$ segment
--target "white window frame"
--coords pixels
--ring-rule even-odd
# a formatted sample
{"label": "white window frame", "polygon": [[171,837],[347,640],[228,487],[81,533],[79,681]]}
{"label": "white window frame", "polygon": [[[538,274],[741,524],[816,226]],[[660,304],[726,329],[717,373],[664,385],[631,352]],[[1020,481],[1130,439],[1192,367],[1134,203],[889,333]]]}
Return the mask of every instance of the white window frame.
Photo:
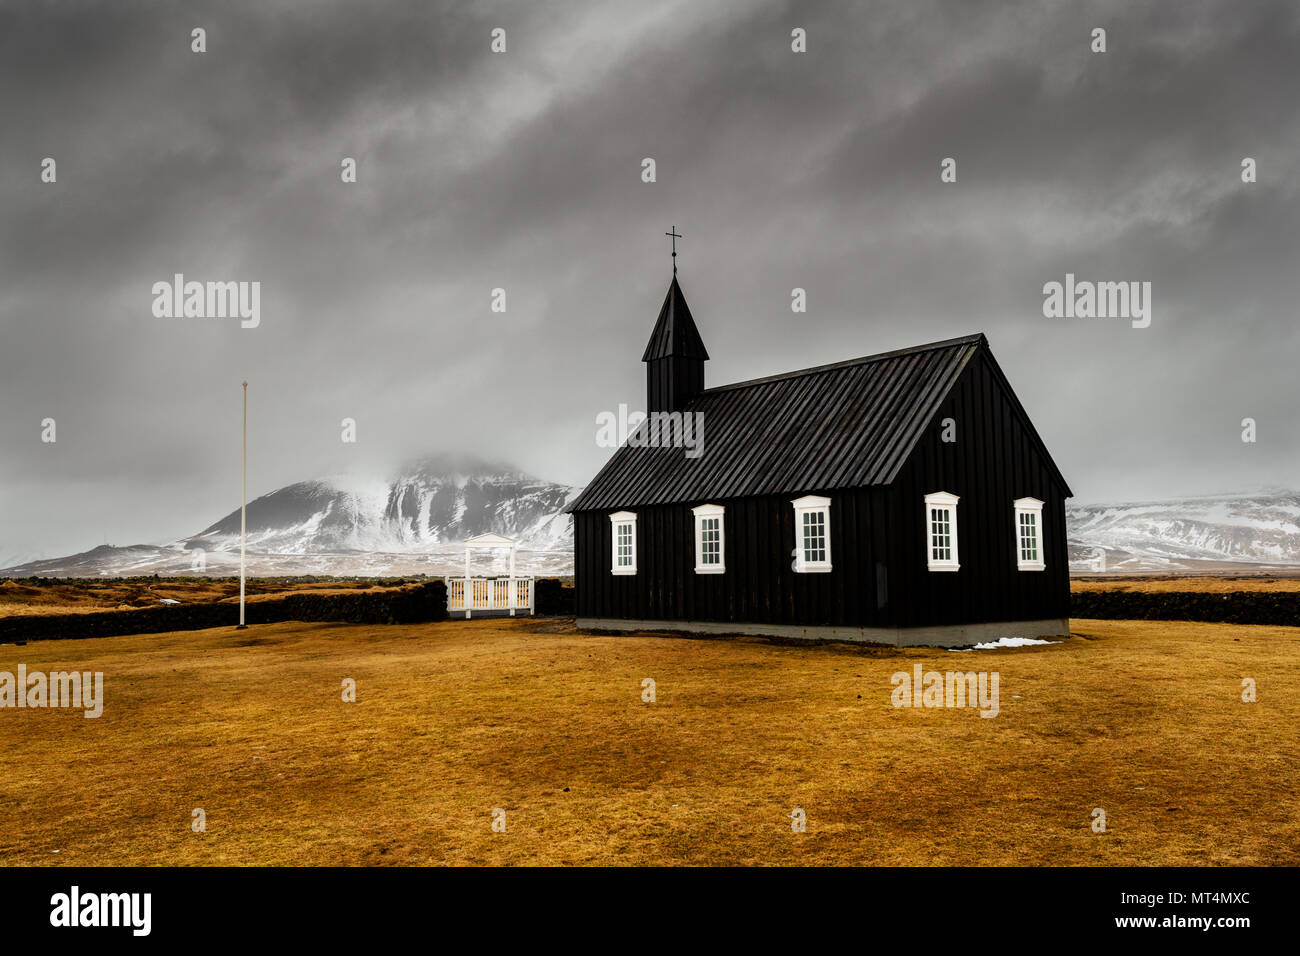
{"label": "white window frame", "polygon": [[[1033,497],[1024,497],[1014,501],[1014,539],[1018,571],[1044,571],[1045,566],[1042,513],[1044,502]],[[1034,548],[1038,557],[1032,560],[1025,557],[1021,532],[1022,515],[1031,516],[1035,534],[1034,541]]]}
{"label": "white window frame", "polygon": [[[957,572],[960,568],[958,546],[958,523],[957,508],[959,497],[948,492],[940,491],[925,495],[924,516],[925,552],[928,570],[938,572]],[[932,509],[947,509],[948,515],[949,558],[935,558],[935,539],[932,524]]]}
{"label": "white window frame", "polygon": [[[832,571],[831,529],[829,515],[831,498],[809,495],[792,501],[795,515],[795,541],[793,570],[797,573],[825,573]],[[805,561],[804,515],[820,513],[824,532],[824,541],[825,561]]]}
{"label": "white window frame", "polygon": [[[616,575],[635,575],[637,571],[637,517],[635,513],[622,511],[610,515],[612,552],[611,553],[611,574]],[[619,565],[619,530],[621,526],[630,526],[631,565]]]}
{"label": "white window frame", "polygon": [[[695,573],[700,574],[725,574],[725,507],[711,504],[705,504],[693,508],[695,532]],[[716,519],[718,523],[718,562],[714,564],[704,564],[703,542],[704,522],[709,519]]]}

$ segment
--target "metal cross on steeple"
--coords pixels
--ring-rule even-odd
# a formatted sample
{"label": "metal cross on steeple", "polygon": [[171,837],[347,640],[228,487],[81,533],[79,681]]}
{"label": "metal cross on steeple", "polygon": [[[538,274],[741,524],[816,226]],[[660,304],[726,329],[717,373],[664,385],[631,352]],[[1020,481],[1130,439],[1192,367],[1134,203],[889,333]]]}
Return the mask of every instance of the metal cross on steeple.
{"label": "metal cross on steeple", "polygon": [[677,238],[682,238],[682,235],[675,232],[675,225],[671,227],[671,231],[664,235],[672,237],[673,272],[675,276],[677,271],[676,260],[677,254],[675,248],[675,242]]}

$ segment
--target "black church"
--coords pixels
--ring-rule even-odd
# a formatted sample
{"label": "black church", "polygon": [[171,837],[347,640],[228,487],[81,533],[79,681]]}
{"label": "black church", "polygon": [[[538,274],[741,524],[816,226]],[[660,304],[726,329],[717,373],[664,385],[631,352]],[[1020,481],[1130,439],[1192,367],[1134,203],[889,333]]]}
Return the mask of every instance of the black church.
{"label": "black church", "polygon": [[[1069,591],[1064,502],[1072,494],[981,333],[739,383],[705,388],[704,364],[709,358],[675,274],[646,349],[648,418],[567,509],[574,515],[576,606],[579,626],[600,629],[663,629],[952,647],[1006,638],[1068,635]],[[692,454],[644,434],[685,415],[700,425],[700,447]]]}

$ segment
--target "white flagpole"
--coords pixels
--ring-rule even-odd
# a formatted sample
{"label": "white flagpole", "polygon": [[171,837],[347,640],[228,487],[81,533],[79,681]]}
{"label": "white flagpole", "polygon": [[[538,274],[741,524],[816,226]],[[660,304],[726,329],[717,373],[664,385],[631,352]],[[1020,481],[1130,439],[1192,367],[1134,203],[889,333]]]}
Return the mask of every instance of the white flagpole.
{"label": "white flagpole", "polygon": [[240,602],[239,629],[246,628],[245,619],[245,577],[246,521],[246,502],[247,426],[247,381],[243,381],[243,391],[242,481],[241,490],[241,552],[240,575]]}

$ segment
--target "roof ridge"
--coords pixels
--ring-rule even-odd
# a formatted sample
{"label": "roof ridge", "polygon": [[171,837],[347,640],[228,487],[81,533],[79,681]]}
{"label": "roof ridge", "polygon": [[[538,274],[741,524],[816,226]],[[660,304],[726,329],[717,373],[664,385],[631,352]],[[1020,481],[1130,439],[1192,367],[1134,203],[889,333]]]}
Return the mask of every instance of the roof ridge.
{"label": "roof ridge", "polygon": [[984,333],[978,332],[945,340],[919,345],[808,368],[707,388],[700,394],[708,394],[741,388],[844,368],[897,357],[959,345],[988,343]]}

